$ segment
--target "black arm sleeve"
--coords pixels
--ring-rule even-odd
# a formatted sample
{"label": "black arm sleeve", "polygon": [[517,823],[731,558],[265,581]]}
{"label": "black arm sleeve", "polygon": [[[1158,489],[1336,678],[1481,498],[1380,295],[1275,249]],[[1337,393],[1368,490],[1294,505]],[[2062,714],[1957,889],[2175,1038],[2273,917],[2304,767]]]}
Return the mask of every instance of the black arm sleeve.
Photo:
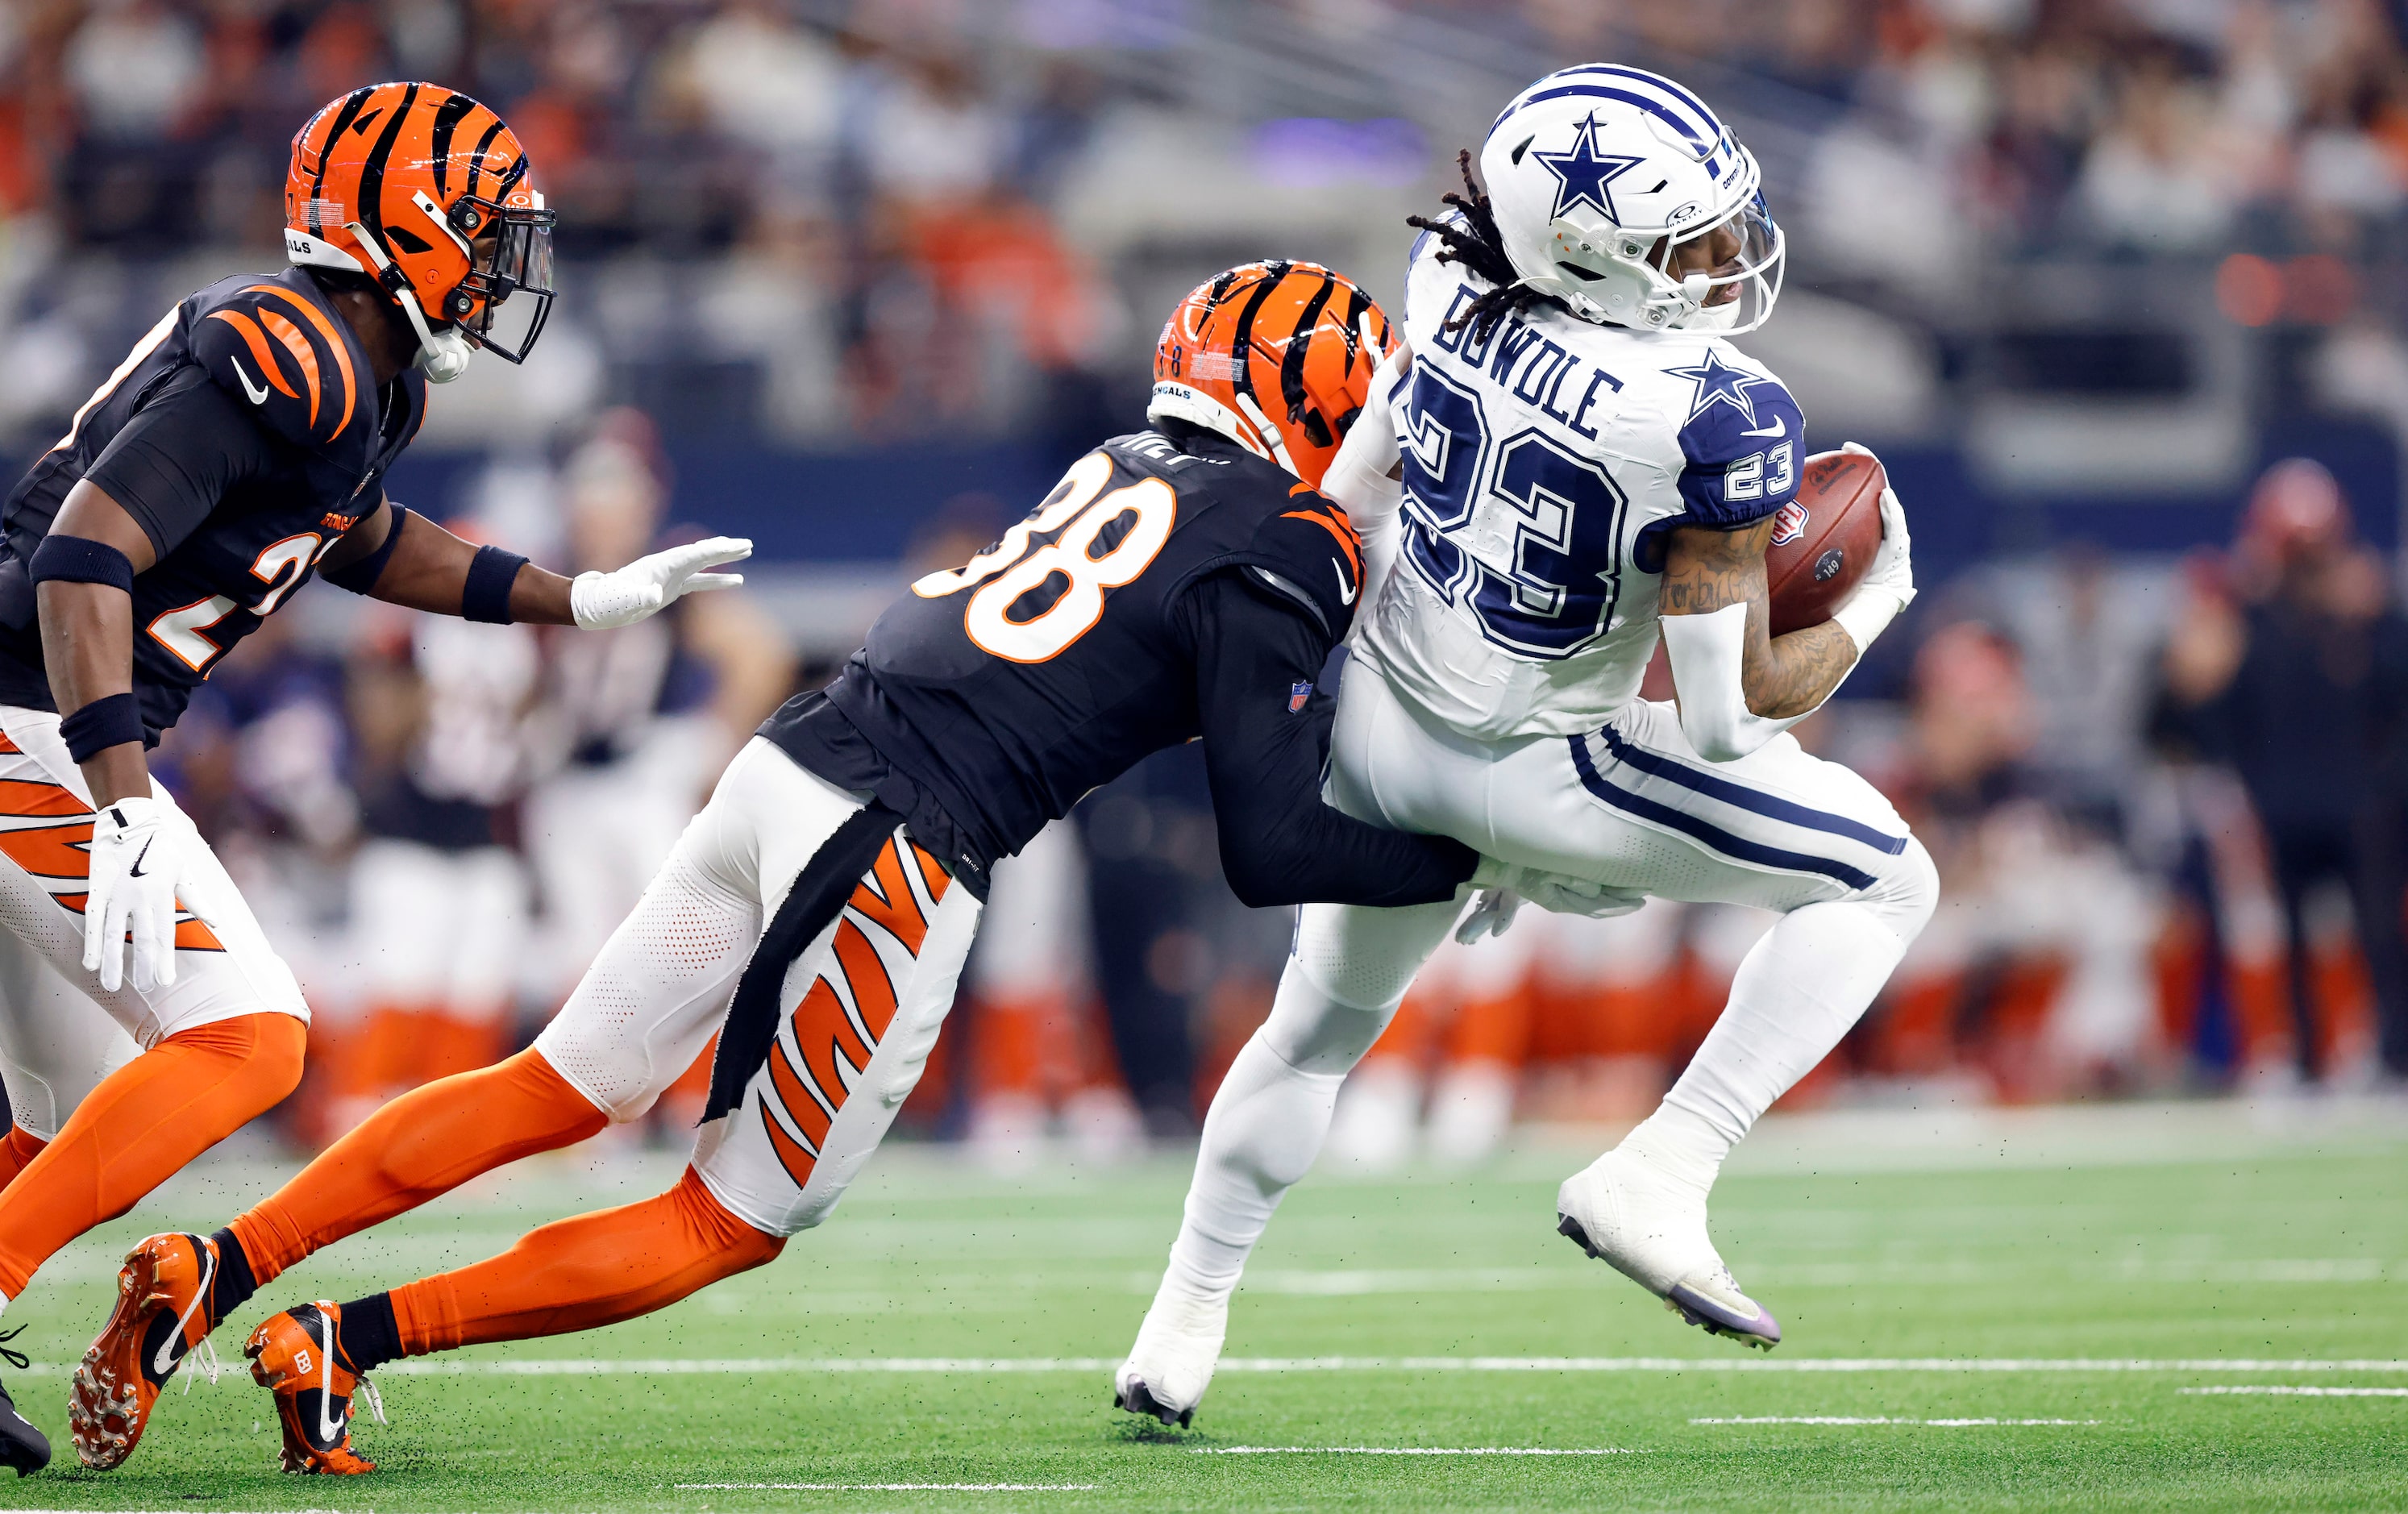
{"label": "black arm sleeve", "polygon": [[1326,699],[1291,712],[1295,686],[1317,679],[1330,646],[1329,636],[1299,608],[1249,584],[1242,569],[1208,577],[1189,591],[1186,608],[1195,638],[1198,708],[1224,869],[1235,894],[1252,907],[1318,901],[1391,907],[1440,901],[1453,895],[1478,866],[1477,852],[1453,838],[1396,832],[1354,820],[1324,804],[1319,792],[1328,718]]}
{"label": "black arm sleeve", "polygon": [[197,367],[188,367],[172,376],[117,433],[88,472],[85,478],[126,510],[144,530],[160,558],[168,554],[206,520],[234,482],[272,466],[271,443],[241,406]]}

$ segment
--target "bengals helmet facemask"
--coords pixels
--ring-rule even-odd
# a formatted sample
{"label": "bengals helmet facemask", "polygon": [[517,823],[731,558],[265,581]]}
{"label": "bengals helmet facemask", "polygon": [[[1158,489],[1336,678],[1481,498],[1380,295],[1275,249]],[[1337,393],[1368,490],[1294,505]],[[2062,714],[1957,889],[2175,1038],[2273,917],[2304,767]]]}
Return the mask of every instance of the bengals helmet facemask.
{"label": "bengals helmet facemask", "polygon": [[355,271],[372,278],[400,307],[421,341],[416,364],[433,382],[456,378],[475,350],[490,350],[514,364],[523,362],[542,331],[553,297],[552,236],[556,217],[529,181],[529,159],[497,114],[466,95],[434,84],[395,82],[357,89],[322,107],[294,137],[286,187],[286,250],[292,264]]}
{"label": "bengals helmet facemask", "polygon": [[1372,376],[1395,342],[1385,312],[1355,283],[1316,264],[1274,260],[1230,269],[1191,292],[1173,311],[1157,342],[1149,417],[1173,417],[1220,433],[1317,488],[1367,399]]}

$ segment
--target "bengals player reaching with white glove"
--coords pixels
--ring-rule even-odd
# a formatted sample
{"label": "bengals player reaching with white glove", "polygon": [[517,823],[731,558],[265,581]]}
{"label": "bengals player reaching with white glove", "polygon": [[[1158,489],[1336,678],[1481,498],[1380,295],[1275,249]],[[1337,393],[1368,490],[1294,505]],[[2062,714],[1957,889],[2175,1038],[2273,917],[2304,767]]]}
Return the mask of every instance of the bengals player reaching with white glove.
{"label": "bengals player reaching with white glove", "polygon": [[[912,1089],[941,1026],[982,907],[988,870],[1091,791],[1154,750],[1201,737],[1232,889],[1254,907],[1314,900],[1454,908],[1467,886],[1511,885],[1546,904],[1595,908],[1605,891],[1498,867],[1455,839],[1404,835],[1347,818],[1320,802],[1327,709],[1313,689],[1360,596],[1360,547],[1345,514],[1315,491],[1391,341],[1387,319],[1360,289],[1325,268],[1279,261],[1232,269],[1189,294],[1162,334],[1149,431],[1111,439],[1080,460],[1035,512],[960,569],[927,574],[884,613],[834,685],[782,707],[729,766],[707,807],[536,1046],[493,1068],[432,1083],[390,1104],[214,1238],[159,1236],[153,1246],[206,1246],[221,1264],[216,1284],[160,1296],[149,1316],[205,1333],[255,1288],[308,1254],[499,1164],[642,1116],[718,1032],[711,1093],[691,1166],[667,1194],[540,1228],[501,1256],[342,1305],[321,1300],[271,1317],[244,1348],[277,1399],[289,1469],[341,1473],[372,1471],[346,1433],[352,1394],[374,1367],[401,1356],[595,1327],[644,1314],[778,1255],[789,1235],[826,1219]],[[117,1327],[127,1342],[150,1326],[135,1317]]]}
{"label": "bengals player reaching with white glove", "polygon": [[[588,626],[626,624],[686,593],[738,581],[702,570],[745,555],[748,544],[721,539],[570,580],[493,547],[476,548],[386,499],[380,481],[420,427],[428,381],[456,378],[478,350],[523,360],[551,303],[551,223],[520,144],[490,108],[437,85],[393,83],[354,91],[318,112],[294,139],[287,183],[286,270],[230,278],[187,297],[159,320],[7,496],[0,577],[0,955],[45,958],[57,975],[9,974],[48,987],[0,1005],[12,1077],[71,1093],[44,1106],[59,1127],[13,1130],[0,1164],[0,1308],[9,1308],[48,1257],[283,1097],[299,1079],[308,1013],[297,985],[215,857],[145,761],[220,657],[314,575],[391,603],[474,620]],[[139,1416],[183,1352],[164,1336],[79,1369],[69,1410],[80,1454],[96,1466],[122,1457],[127,1415]],[[205,1246],[139,1250],[120,1278],[126,1307],[218,1267]],[[70,1032],[102,1011],[143,1049],[122,1068],[45,1050],[95,1043]],[[48,1463],[48,1442],[0,1396],[0,1463],[25,1474]]]}

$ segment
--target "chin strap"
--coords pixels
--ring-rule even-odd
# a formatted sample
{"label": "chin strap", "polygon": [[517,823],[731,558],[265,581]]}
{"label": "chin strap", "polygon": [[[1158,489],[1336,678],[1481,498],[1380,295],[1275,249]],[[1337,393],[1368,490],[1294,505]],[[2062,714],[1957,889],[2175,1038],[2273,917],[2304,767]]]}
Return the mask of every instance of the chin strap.
{"label": "chin strap", "polygon": [[1302,475],[1285,447],[1280,432],[1273,426],[1250,393],[1241,390],[1237,392],[1236,397],[1247,419],[1256,430],[1274,461],[1301,480]]}
{"label": "chin strap", "polygon": [[360,221],[352,221],[347,226],[374,264],[380,282],[398,303],[420,340],[419,350],[414,364],[432,383],[447,383],[463,376],[476,349],[455,326],[437,332],[432,329],[411,286],[398,273],[375,236]]}

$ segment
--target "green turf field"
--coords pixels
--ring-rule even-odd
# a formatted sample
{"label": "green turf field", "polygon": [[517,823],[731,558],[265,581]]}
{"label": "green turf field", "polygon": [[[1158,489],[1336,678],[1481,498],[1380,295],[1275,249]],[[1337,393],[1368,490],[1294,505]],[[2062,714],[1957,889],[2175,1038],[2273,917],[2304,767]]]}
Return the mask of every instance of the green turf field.
{"label": "green turf field", "polygon": [[[277,1176],[265,1165],[219,1164],[64,1255],[7,1314],[38,1363],[8,1385],[59,1443],[64,1468],[0,1490],[0,1507],[414,1510],[871,1508],[1740,1507],[2403,1508],[2408,1495],[2408,1121],[2324,1115],[2274,1131],[2235,1106],[2011,1117],[1872,1116],[1769,1121],[1717,1191],[1717,1236],[1742,1278],[1782,1317],[1789,1341],[1768,1358],[1703,1337],[1552,1233],[1552,1187],[1580,1149],[1534,1142],[1483,1177],[1311,1180],[1293,1195],[1234,1311],[1230,1357],[1192,1433],[1155,1432],[1109,1409],[1110,1366],[1135,1329],[1175,1221],[1185,1163],[995,1178],[925,1150],[891,1150],[826,1229],[796,1239],[781,1261],[646,1321],[596,1334],[407,1364],[381,1378],[394,1423],[354,1431],[382,1472],[342,1484],[280,1477],[267,1399],[240,1368],[165,1402],[135,1460],[112,1475],[77,1471],[64,1438],[64,1370],[105,1314],[116,1250],[163,1222],[211,1226]],[[629,1159],[591,1170],[562,1161],[341,1248],[279,1282],[220,1335],[229,1355],[265,1308],[327,1293],[339,1298],[497,1249],[532,1219],[655,1191],[675,1168]]]}

